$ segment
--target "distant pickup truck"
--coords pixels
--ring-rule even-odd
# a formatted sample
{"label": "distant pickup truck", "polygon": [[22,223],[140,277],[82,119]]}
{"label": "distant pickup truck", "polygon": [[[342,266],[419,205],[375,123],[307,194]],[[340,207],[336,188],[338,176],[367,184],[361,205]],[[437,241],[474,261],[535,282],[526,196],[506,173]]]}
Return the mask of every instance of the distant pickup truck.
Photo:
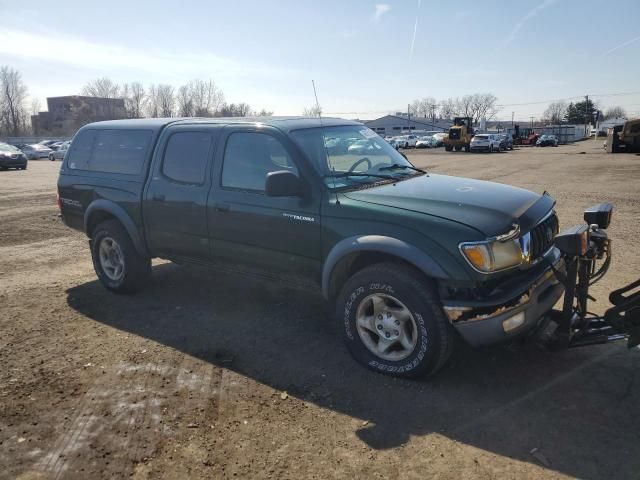
{"label": "distant pickup truck", "polygon": [[[552,197],[501,184],[427,173],[416,167],[373,131],[352,120],[291,118],[221,119],[146,119],[91,123],[78,131],[63,161],[58,182],[59,205],[64,223],[87,234],[96,273],[105,288],[120,293],[134,292],[148,284],[152,257],[235,269],[267,271],[272,275],[310,280],[334,307],[342,336],[355,359],[373,370],[397,376],[415,377],[436,372],[449,358],[456,333],[473,345],[493,344],[532,333],[565,290],[553,272],[563,270],[563,259],[553,243],[559,228]],[[342,148],[327,148],[328,138]]]}

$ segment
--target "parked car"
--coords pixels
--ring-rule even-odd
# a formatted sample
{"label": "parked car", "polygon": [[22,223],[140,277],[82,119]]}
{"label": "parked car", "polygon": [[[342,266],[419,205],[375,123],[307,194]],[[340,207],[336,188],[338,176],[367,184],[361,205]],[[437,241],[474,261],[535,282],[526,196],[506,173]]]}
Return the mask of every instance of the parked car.
{"label": "parked car", "polygon": [[548,146],[552,146],[557,147],[558,145],[558,140],[556,136],[554,135],[545,135],[547,134],[540,136],[536,142],[536,146],[543,147]]}
{"label": "parked car", "polygon": [[21,145],[20,149],[27,157],[30,160],[42,158],[47,158],[52,151],[51,149],[41,144],[34,144],[30,145]]}
{"label": "parked car", "polygon": [[62,160],[68,149],[70,144],[70,142],[62,142],[57,149],[49,153],[49,160],[53,161],[58,159]]}
{"label": "parked car", "polygon": [[0,170],[5,170],[12,168],[26,170],[28,162],[27,156],[20,150],[14,146],[0,142]]}
{"label": "parked car", "polygon": [[430,148],[434,147],[434,143],[433,137],[429,136],[422,136],[421,138],[420,136],[416,142],[415,148]]}
{"label": "parked car", "polygon": [[442,132],[441,133],[437,133],[432,136],[435,141],[435,146],[436,148],[441,147],[444,145],[444,139],[448,134],[449,133]]}
{"label": "parked car", "polygon": [[[296,277],[296,283],[320,290],[334,310],[340,335],[355,358],[371,370],[401,377],[418,377],[441,369],[451,353],[456,333],[472,345],[486,345],[521,337],[536,330],[565,290],[553,271],[564,270],[562,256],[554,241],[558,228],[554,199],[548,193],[540,194],[502,184],[431,174],[417,168],[375,133],[353,120],[277,118],[255,119],[149,119],[109,121],[86,125],[76,134],[62,164],[57,185],[61,218],[67,226],[86,232],[97,277],[105,288],[120,293],[137,291],[149,283],[152,258],[159,257],[182,263],[187,261],[234,270],[269,271],[269,279]],[[327,153],[322,143],[326,137],[352,139],[372,144],[365,157]]]}
{"label": "parked car", "polygon": [[365,154],[373,151],[375,147],[371,142],[366,139],[360,139],[362,140],[357,140],[352,143],[348,146],[347,151],[350,154]]}
{"label": "parked car", "polygon": [[501,140],[500,144],[501,150],[513,150],[513,139],[511,135],[507,134],[501,134],[500,136]]}
{"label": "parked car", "polygon": [[500,145],[501,141],[500,137],[496,134],[476,134],[471,140],[470,147],[470,151],[475,152],[482,151],[491,153],[495,151],[497,152],[502,150]]}
{"label": "parked car", "polygon": [[400,145],[400,148],[414,148],[416,145],[418,137],[415,135],[410,134],[412,135],[404,135],[396,137]]}
{"label": "parked car", "polygon": [[396,137],[393,137],[392,139],[387,142],[395,149],[398,150],[401,148],[401,144],[404,145],[404,142],[400,139]]}

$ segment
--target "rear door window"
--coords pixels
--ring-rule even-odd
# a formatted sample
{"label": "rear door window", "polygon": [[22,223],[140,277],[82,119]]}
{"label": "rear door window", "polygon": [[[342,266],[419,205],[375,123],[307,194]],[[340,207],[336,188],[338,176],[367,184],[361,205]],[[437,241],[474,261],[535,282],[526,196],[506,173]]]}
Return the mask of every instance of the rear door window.
{"label": "rear door window", "polygon": [[169,139],[165,150],[162,168],[163,175],[170,179],[181,183],[194,184],[200,184],[204,183],[205,173],[210,153],[212,142],[212,137],[211,133],[205,132],[175,132]]}

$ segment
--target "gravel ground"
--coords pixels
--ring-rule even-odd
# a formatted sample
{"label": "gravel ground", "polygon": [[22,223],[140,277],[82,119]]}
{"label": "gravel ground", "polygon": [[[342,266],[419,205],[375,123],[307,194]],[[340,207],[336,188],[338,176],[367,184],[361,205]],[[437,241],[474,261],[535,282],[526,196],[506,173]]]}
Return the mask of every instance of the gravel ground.
{"label": "gravel ground", "polygon": [[[628,351],[622,343],[549,353],[525,345],[473,350],[460,344],[448,366],[432,379],[420,381],[396,380],[361,369],[349,356],[337,338],[330,311],[318,293],[262,282],[248,277],[156,262],[151,286],[136,296],[114,296],[96,282],[85,237],[63,226],[56,217],[55,186],[59,162],[32,161],[27,171],[0,172],[0,461],[2,478],[365,478],[637,478],[640,467],[640,350]],[[563,228],[580,221],[582,208],[600,201],[612,201],[616,207],[612,229],[615,259],[610,274],[593,289],[595,311],[604,311],[608,291],[638,278],[640,259],[634,250],[640,231],[640,157],[631,154],[605,155],[597,141],[555,148],[525,148],[502,154],[447,153],[443,151],[407,151],[414,164],[435,172],[498,181],[554,195]]]}

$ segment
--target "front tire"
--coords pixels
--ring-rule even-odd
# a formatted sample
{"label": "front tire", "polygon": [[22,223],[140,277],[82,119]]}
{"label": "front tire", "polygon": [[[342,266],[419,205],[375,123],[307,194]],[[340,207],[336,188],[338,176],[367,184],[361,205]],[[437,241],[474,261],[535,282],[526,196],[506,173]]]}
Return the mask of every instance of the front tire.
{"label": "front tire", "polygon": [[445,317],[433,286],[420,273],[405,265],[393,263],[374,264],[358,272],[345,283],[336,303],[337,313],[343,338],[350,352],[359,363],[374,371],[399,377],[412,378],[433,374],[443,366],[451,354],[453,345],[453,331]]}
{"label": "front tire", "polygon": [[117,293],[133,293],[140,290],[146,285],[151,273],[151,263],[150,258],[142,256],[137,252],[133,243],[127,232],[118,221],[110,220],[97,225],[92,235],[91,250],[94,269],[101,283],[108,289]]}

